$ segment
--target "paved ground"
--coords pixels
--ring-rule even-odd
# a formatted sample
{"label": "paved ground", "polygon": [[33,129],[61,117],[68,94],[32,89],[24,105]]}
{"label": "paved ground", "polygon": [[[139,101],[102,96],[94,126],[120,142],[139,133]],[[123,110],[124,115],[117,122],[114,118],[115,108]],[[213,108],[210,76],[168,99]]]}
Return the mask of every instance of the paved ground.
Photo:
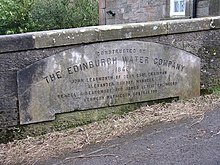
{"label": "paved ground", "polygon": [[217,109],[207,112],[203,118],[192,120],[181,121],[177,123],[163,124],[161,123],[147,128],[141,132],[136,133],[136,134],[118,138],[114,140],[101,144],[91,145],[83,150],[82,152],[76,153],[70,153],[61,158],[55,158],[39,164],[56,165],[128,165],[202,165],[220,165],[220,110]]}

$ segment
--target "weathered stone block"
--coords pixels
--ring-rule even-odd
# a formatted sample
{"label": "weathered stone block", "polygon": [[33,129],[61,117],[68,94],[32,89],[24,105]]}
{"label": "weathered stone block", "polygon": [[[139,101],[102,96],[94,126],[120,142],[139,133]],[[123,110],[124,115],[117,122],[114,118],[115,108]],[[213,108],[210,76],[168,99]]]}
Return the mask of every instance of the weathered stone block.
{"label": "weathered stone block", "polygon": [[84,110],[119,105],[173,97],[188,98],[200,95],[200,59],[193,55],[182,50],[167,46],[153,43],[134,41],[116,41],[114,42],[108,42],[86,45],[64,51],[39,61],[23,69],[18,72],[18,89],[19,105],[20,123],[25,124],[43,121],[53,120],[56,113],[69,112],[79,110]]}
{"label": "weathered stone block", "polygon": [[23,50],[30,49],[34,48],[34,41],[32,37],[32,34],[30,33],[28,34],[11,35],[6,36],[4,35],[5,36],[0,36],[0,53],[3,52],[9,52],[14,50],[16,46],[16,50]]}
{"label": "weathered stone block", "polygon": [[209,15],[212,16],[219,16],[220,14],[220,1],[218,0],[210,0],[209,11]]}
{"label": "weathered stone block", "polygon": [[189,20],[191,19],[179,20],[173,20],[168,22],[168,34],[179,33],[191,31],[190,32],[194,31],[205,30],[211,29],[210,28],[210,19],[201,19],[197,18],[199,19],[193,19]]}
{"label": "weathered stone block", "polygon": [[91,27],[85,27],[83,28],[67,29],[63,30],[59,30],[47,31],[39,33],[35,33],[34,32],[33,37],[35,40],[35,48],[48,47],[63,46],[68,45],[81,43],[85,43],[94,42],[99,40],[98,34],[96,29]]}
{"label": "weathered stone block", "polygon": [[220,17],[214,17],[212,21],[211,22],[211,26],[217,29],[218,28],[220,28]]}
{"label": "weathered stone block", "polygon": [[[163,22],[152,22],[150,23],[141,23],[135,24],[137,23],[131,24],[123,25],[115,25],[99,27],[100,31],[100,39],[105,41],[107,40],[122,39],[126,39],[139,37],[148,36],[152,36],[160,34],[167,34],[166,24]],[[111,33],[110,37],[109,34],[109,33]]]}
{"label": "weathered stone block", "polygon": [[[220,55],[219,51],[220,39],[219,23],[220,17],[216,17],[203,18],[207,25],[197,31],[190,31],[194,28],[188,29],[184,32],[176,33],[168,34],[168,23],[171,21],[164,21],[149,23],[143,23],[123,25],[112,26],[113,30],[115,34],[112,38],[111,26],[107,26],[82,28],[84,30],[74,29],[56,30],[56,35],[54,31],[46,32],[35,32],[26,34],[18,35],[1,36],[0,44],[5,46],[0,51],[0,94],[1,92],[0,108],[2,112],[8,111],[1,115],[6,119],[10,119],[10,116],[18,116],[17,112],[13,110],[17,108],[17,93],[16,72],[21,69],[35,62],[60,52],[80,46],[81,42],[86,43],[99,42],[111,40],[135,40],[151,42],[156,42],[176,47],[191,52],[202,59],[201,68],[201,87],[205,89],[216,87],[219,83],[220,75],[219,73],[220,63],[219,59]],[[54,37],[58,41],[55,46],[49,42],[46,42],[47,34],[50,39]],[[93,37],[87,37],[87,35],[83,38],[84,31],[88,35],[91,31],[91,34],[95,33],[98,38],[94,39]],[[17,42],[18,38],[22,41],[22,37],[26,38],[29,36],[30,41],[21,42]],[[162,30],[155,31],[151,32],[153,28],[156,29],[155,25],[161,25]],[[0,121],[1,125],[14,126],[12,124],[17,122],[4,122],[4,124]],[[75,32],[76,32],[76,40],[67,39]],[[191,19],[188,21],[201,21],[201,19]],[[25,42],[34,44],[28,46]],[[183,24],[182,20],[177,20]],[[186,28],[188,23],[187,21],[185,26]],[[209,25],[209,30],[206,29]],[[117,32],[117,27],[120,32]],[[14,43],[9,43],[9,40]],[[79,37],[78,39],[77,33]]]}
{"label": "weathered stone block", "polygon": [[10,108],[12,109],[3,109],[5,110],[0,109],[0,124],[1,122],[0,131],[3,128],[7,128],[10,124],[10,126],[17,125],[18,125],[19,120],[18,122],[17,118],[18,120],[18,115],[17,108],[15,109]]}
{"label": "weathered stone block", "polygon": [[105,9],[106,7],[106,1],[104,0],[99,0],[99,9]]}
{"label": "weathered stone block", "polygon": [[207,6],[208,7],[198,8],[197,11],[197,17],[204,17],[208,15],[209,13],[209,7]]}

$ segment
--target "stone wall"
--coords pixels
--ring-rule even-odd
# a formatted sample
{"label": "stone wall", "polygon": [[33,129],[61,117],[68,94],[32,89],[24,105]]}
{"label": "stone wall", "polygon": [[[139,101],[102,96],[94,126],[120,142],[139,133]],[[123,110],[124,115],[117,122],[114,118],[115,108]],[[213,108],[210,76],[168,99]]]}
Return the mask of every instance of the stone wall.
{"label": "stone wall", "polygon": [[209,16],[209,12],[210,0],[198,0],[197,9],[197,17],[204,17]]}
{"label": "stone wall", "polygon": [[201,77],[202,79],[201,88],[207,88],[216,86],[220,84],[220,17],[209,17],[207,18],[163,21],[144,23],[117,25],[111,25],[92,27],[88,27],[73,29],[60,30],[40,32],[36,32],[16,35],[0,36],[0,105],[0,127],[3,128],[19,125],[18,114],[17,71],[37,61],[67,49],[76,47],[80,44],[85,44],[119,40],[126,40],[147,41],[170,45],[190,52],[201,58],[202,63],[201,70]]}
{"label": "stone wall", "polygon": [[144,0],[146,1],[140,0],[126,0],[122,1],[106,0],[106,5],[105,12],[109,11],[113,11],[115,14],[115,16],[113,16],[106,14],[106,24],[112,24],[131,23],[143,22],[152,21],[157,21],[167,16],[167,11],[166,13],[167,8],[166,4],[166,0],[155,1],[149,0]]}
{"label": "stone wall", "polygon": [[[144,22],[155,21],[171,19],[175,19],[176,17],[174,18],[170,17],[170,0],[119,0],[121,1],[113,0],[99,0],[100,25],[101,24],[108,24],[106,25],[113,24],[133,23]],[[219,14],[220,9],[219,0],[198,0],[197,2],[196,11],[197,9],[196,17],[218,16],[220,13]],[[184,16],[188,18],[192,17],[193,13],[193,2],[194,1],[190,0],[186,2],[186,16]],[[112,11],[115,15],[108,14],[108,11]]]}

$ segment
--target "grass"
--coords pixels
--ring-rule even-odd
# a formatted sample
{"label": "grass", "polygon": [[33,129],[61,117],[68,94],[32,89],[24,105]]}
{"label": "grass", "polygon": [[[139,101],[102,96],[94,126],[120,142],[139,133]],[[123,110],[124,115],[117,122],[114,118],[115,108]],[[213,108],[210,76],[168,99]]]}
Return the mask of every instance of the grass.
{"label": "grass", "polygon": [[220,86],[218,87],[216,87],[210,90],[212,90],[212,93],[216,94],[220,94]]}
{"label": "grass", "polygon": [[71,152],[80,152],[84,146],[89,144],[102,142],[113,139],[115,137],[119,137],[123,135],[135,133],[145,127],[151,125],[156,122],[170,122],[177,121],[182,119],[191,118],[197,120],[202,117],[203,117],[205,112],[211,110],[216,107],[220,107],[220,98],[218,94],[213,94],[209,95],[206,95],[186,101],[180,100],[176,102],[155,104],[150,106],[148,105],[131,112],[127,112],[129,114],[113,115],[106,119],[81,126],[74,128],[69,129],[40,136],[34,137],[30,137],[26,139],[13,141],[6,144],[0,144],[0,164],[8,165],[17,164],[43,164],[43,161],[52,157],[57,156],[61,156],[66,153]]}

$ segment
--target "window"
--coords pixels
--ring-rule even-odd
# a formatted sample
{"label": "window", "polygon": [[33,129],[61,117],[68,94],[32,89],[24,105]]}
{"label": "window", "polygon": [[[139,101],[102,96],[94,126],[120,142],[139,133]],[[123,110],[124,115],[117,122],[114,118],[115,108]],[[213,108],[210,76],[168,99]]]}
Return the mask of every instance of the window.
{"label": "window", "polygon": [[170,14],[171,18],[173,16],[185,16],[186,12],[186,0],[170,0]]}

